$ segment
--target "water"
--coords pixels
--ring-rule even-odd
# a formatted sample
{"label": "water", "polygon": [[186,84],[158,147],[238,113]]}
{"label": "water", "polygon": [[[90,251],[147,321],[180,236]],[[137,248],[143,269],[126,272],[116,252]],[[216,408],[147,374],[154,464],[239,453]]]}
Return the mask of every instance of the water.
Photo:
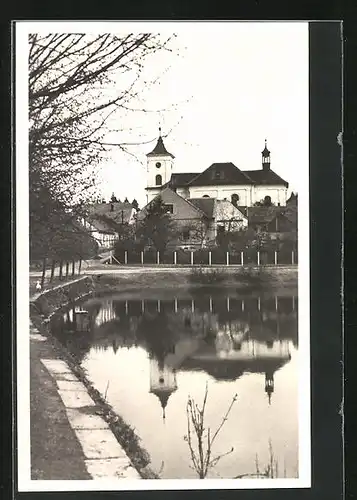
{"label": "water", "polygon": [[[133,426],[141,439],[141,444],[150,454],[153,468],[159,472],[161,478],[198,478],[194,469],[187,440],[187,402],[190,395],[201,408],[207,386],[208,392],[204,420],[205,429],[211,428],[211,437],[219,426],[235,394],[237,398],[212,447],[212,457],[223,454],[234,448],[233,452],[223,457],[209,470],[207,477],[231,478],[245,474],[255,474],[257,462],[261,473],[273,459],[274,465],[274,477],[298,477],[298,422],[297,359],[298,347],[297,320],[298,296],[240,296],[220,289],[213,293],[178,294],[174,289],[89,300],[79,306],[90,313],[78,315],[85,331],[81,332],[75,325],[77,307],[62,313],[53,321],[53,331],[77,358],[93,383],[125,421]],[[196,441],[191,445],[197,454]]]}

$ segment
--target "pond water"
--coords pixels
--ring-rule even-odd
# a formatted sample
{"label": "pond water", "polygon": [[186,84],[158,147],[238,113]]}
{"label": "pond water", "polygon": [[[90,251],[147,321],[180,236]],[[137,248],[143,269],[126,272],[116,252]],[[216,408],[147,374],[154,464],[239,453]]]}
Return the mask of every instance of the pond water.
{"label": "pond water", "polygon": [[[188,420],[191,424],[191,447],[198,456],[197,441],[187,409],[188,397],[192,398],[201,408],[207,388],[207,398],[204,416],[204,428],[211,431],[211,438],[222,421],[236,393],[237,397],[212,446],[212,458],[226,454],[208,470],[207,477],[218,478],[232,478],[246,474],[266,471],[273,462],[273,477],[298,477],[298,344],[297,323],[298,301],[296,293],[275,296],[267,294],[244,296],[218,289],[211,293],[201,291],[180,293],[176,290],[150,291],[92,299],[57,315],[52,322],[52,330],[75,356],[86,371],[89,379],[127,423],[134,427],[141,440],[141,444],[150,454],[152,467],[164,478],[197,478],[188,441]],[[75,314],[79,309],[86,310],[89,314]]]}

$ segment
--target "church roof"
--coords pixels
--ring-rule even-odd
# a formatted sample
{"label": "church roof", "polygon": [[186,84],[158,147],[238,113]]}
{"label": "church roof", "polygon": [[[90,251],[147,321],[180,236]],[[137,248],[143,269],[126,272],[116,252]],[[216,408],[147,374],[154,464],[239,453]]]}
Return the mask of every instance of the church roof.
{"label": "church roof", "polygon": [[255,184],[274,185],[283,185],[288,188],[288,183],[277,174],[270,169],[266,170],[261,169],[261,170],[244,171],[245,174],[249,176]]}
{"label": "church roof", "polygon": [[214,212],[215,199],[211,198],[189,198],[187,201],[189,202],[201,210],[209,219],[213,218]]}
{"label": "church roof", "polygon": [[174,158],[174,155],[173,155],[167,151],[162,138],[160,134],[157,143],[155,147],[151,152],[147,154],[148,157],[153,156],[169,156],[173,158]]}
{"label": "church roof", "polygon": [[160,401],[162,409],[163,408],[165,408],[167,406],[168,400],[170,396],[176,389],[160,389],[156,390],[154,389],[150,391],[150,392],[156,395]]}
{"label": "church roof", "polygon": [[213,377],[217,380],[228,380],[233,381],[237,379],[246,372],[251,373],[257,373],[274,372],[278,370],[287,363],[288,359],[263,359],[255,358],[248,360],[237,360],[220,358],[214,354],[211,356],[194,356],[185,360],[183,364],[180,368],[182,370],[204,371]]}
{"label": "church roof", "polygon": [[195,177],[189,184],[189,186],[202,186],[225,185],[245,185],[254,183],[252,179],[232,163],[230,161],[225,163],[214,163],[203,172]]}
{"label": "church roof", "polygon": [[270,153],[270,152],[267,147],[267,141],[265,138],[265,146],[263,151],[262,152],[262,156],[265,157],[269,157]]}
{"label": "church roof", "polygon": [[185,186],[196,177],[197,177],[198,173],[173,173],[171,176],[171,181],[170,179],[169,184],[173,187],[178,187]]}

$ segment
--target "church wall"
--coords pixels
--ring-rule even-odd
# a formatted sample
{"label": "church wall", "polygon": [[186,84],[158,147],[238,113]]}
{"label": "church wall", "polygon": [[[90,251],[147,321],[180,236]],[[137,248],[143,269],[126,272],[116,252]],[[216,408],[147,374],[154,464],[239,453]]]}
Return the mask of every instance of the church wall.
{"label": "church wall", "polygon": [[280,202],[281,207],[286,205],[287,197],[287,188],[282,186],[254,186],[252,205],[257,202],[259,202],[265,198],[265,196],[270,196],[272,202],[277,206]]}
{"label": "church wall", "polygon": [[248,185],[244,186],[233,186],[224,185],[220,186],[194,187],[190,187],[190,198],[201,198],[205,195],[222,200],[225,198],[229,201],[231,201],[231,196],[236,193],[239,197],[239,204],[245,206],[250,206],[252,203],[252,194],[251,196],[252,187]]}

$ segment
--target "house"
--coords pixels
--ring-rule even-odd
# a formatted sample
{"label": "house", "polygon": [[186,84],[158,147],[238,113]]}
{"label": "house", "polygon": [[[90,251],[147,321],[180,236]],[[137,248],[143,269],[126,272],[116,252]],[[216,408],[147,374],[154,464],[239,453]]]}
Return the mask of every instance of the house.
{"label": "house", "polygon": [[203,247],[216,240],[217,233],[221,231],[234,231],[248,226],[248,218],[235,206],[230,201],[211,198],[185,198],[166,185],[140,212],[137,218],[139,222],[144,219],[148,209],[154,199],[160,197],[178,230],[175,235],[175,239],[170,243],[173,245],[192,245],[198,247]]}
{"label": "house", "polygon": [[82,225],[90,232],[101,248],[112,248],[115,242],[119,237],[120,232],[129,226],[131,226],[135,223],[137,210],[128,202],[113,202],[107,203],[97,203],[87,206],[85,210],[86,214],[81,220]]}
{"label": "house", "polygon": [[248,217],[248,226],[258,232],[262,233],[266,233],[273,239],[278,239],[282,240],[291,236],[297,232],[298,216],[297,206],[290,205],[285,207],[275,206],[265,206],[245,207],[241,207],[242,211]]}
{"label": "house", "polygon": [[174,173],[174,155],[167,151],[160,132],[156,146],[147,156],[147,202],[149,202],[165,188],[168,187],[185,199],[211,198],[219,200],[229,201],[235,205],[253,206],[255,203],[265,199],[277,205],[286,206],[288,183],[271,169],[271,157],[265,140],[265,147],[262,153],[262,165],[260,170],[243,171],[231,162],[214,163],[201,173]]}

